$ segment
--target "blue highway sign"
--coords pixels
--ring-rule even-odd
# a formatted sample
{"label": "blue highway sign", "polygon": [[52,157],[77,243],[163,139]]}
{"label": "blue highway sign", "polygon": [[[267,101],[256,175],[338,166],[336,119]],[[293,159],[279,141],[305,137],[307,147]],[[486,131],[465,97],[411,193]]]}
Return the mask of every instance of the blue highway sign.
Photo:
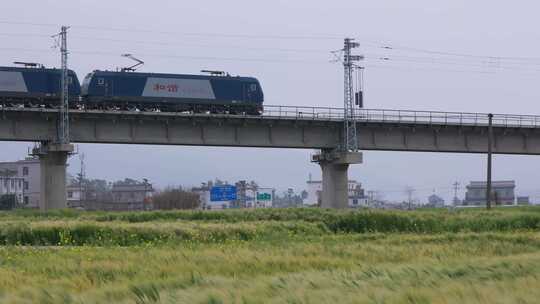
{"label": "blue highway sign", "polygon": [[226,185],[222,186],[215,186],[211,188],[210,193],[210,200],[213,201],[232,201],[237,199],[237,191],[236,186]]}

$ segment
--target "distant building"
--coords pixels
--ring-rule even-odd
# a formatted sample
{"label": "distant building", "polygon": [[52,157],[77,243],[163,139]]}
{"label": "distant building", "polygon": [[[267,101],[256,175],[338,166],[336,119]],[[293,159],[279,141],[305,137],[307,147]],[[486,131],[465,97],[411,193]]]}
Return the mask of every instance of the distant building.
{"label": "distant building", "polygon": [[24,179],[17,177],[13,177],[5,175],[6,171],[0,171],[0,198],[7,196],[13,197],[15,201],[14,202],[11,198],[10,201],[13,201],[13,205],[19,205],[24,203]]}
{"label": "distant building", "polygon": [[[492,193],[491,200],[493,204],[513,205],[515,201],[515,181],[492,181]],[[486,205],[486,182],[475,181],[471,181],[467,188],[465,200],[463,201],[463,205]]]}
{"label": "distant building", "polygon": [[[367,206],[368,198],[365,194],[365,192],[360,183],[354,180],[348,180],[348,195],[349,207],[353,208],[358,207]],[[304,198],[303,203],[305,205],[319,205],[319,207],[321,203],[322,185],[322,181],[318,180],[311,180],[311,174],[307,183],[307,196]]]}
{"label": "distant building", "polygon": [[280,195],[275,193],[274,200],[274,207],[279,208],[291,208],[302,207],[303,205],[304,198],[307,197],[307,191],[303,191],[302,193],[295,193],[294,188],[289,188]]}
{"label": "distant building", "polygon": [[517,200],[517,204],[520,205],[528,205],[530,204],[530,200],[529,196],[518,196],[516,200]]}
{"label": "distant building", "polygon": [[6,170],[13,172],[12,178],[18,178],[22,179],[22,189],[24,193],[20,203],[24,206],[30,208],[38,208],[40,202],[41,176],[40,161],[36,158],[29,157],[28,159],[11,162],[0,162],[0,172],[6,172]]}
{"label": "distant building", "polygon": [[67,201],[68,207],[73,208],[80,208],[84,207],[84,192],[83,188],[79,185],[75,184],[71,184],[67,186]]}
{"label": "distant building", "polygon": [[105,207],[111,210],[140,210],[151,209],[151,200],[154,190],[151,183],[145,182],[134,182],[130,183],[118,182],[113,184],[111,191],[112,195],[112,203]]}
{"label": "distant building", "polygon": [[445,206],[445,202],[442,198],[435,194],[433,194],[428,197],[428,205],[427,203],[426,207],[438,208],[441,208]]}

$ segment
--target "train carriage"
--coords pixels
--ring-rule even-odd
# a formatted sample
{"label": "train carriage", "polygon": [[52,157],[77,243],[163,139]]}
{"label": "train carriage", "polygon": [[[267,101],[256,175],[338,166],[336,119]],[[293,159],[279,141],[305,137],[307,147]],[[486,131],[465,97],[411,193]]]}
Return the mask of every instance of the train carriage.
{"label": "train carriage", "polygon": [[150,110],[203,112],[259,115],[262,111],[263,95],[262,89],[257,79],[249,77],[204,75],[165,74],[130,72],[94,71],[86,76],[83,82],[81,95],[86,108],[112,108]]}
{"label": "train carriage", "polygon": [[[61,97],[61,70],[39,67],[35,68],[21,67],[0,67],[0,105],[4,106],[13,106],[22,105],[30,107],[38,106],[53,107],[58,107]],[[81,92],[79,82],[75,72],[68,70],[68,89],[71,102],[75,102],[79,97]]]}

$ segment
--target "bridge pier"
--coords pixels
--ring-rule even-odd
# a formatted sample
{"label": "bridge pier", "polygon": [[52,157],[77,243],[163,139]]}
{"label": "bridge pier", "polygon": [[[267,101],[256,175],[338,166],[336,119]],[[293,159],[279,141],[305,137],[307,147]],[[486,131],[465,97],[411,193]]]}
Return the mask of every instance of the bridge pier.
{"label": "bridge pier", "polygon": [[343,209],[348,208],[348,171],[349,165],[362,163],[362,152],[341,152],[333,150],[322,150],[320,154],[313,155],[312,160],[320,165],[322,170],[322,183],[321,206],[323,208]]}
{"label": "bridge pier", "polygon": [[40,160],[41,179],[39,207],[43,211],[55,209],[67,208],[67,195],[66,186],[67,180],[66,176],[67,158],[73,152],[74,148],[72,144],[56,144],[47,142],[43,142],[39,147],[33,149],[32,154],[38,156]]}

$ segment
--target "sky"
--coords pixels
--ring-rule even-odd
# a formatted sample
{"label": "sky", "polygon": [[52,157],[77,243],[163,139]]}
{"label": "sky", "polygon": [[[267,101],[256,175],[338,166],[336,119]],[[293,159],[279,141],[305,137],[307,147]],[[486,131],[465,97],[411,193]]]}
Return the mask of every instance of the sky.
{"label": "sky", "polygon": [[[69,65],[81,79],[93,69],[110,70],[131,64],[121,54],[130,53],[146,62],[140,72],[197,73],[202,69],[223,70],[235,75],[258,77],[265,93],[265,104],[274,105],[342,107],[343,103],[343,67],[333,60],[332,51],[342,48],[343,37],[355,38],[361,45],[354,53],[365,55],[365,108],[528,114],[540,114],[538,80],[540,73],[540,38],[537,1],[446,1],[422,0],[333,1],[295,0],[254,1],[240,0],[216,1],[124,1],[6,0],[0,13],[0,65],[9,66],[15,61],[39,62],[51,67],[60,65],[60,58],[51,36],[59,31],[59,25],[69,25],[68,46],[70,50]],[[311,150],[167,146],[143,146],[82,144],[77,148],[84,155],[88,177],[116,180],[125,178],[148,179],[159,187],[174,185],[194,186],[213,178],[231,181],[254,180],[265,187],[305,189],[309,173],[317,180],[321,174],[318,166],[309,162]],[[485,175],[485,155],[460,154],[364,151],[364,164],[350,166],[349,177],[362,183],[367,190],[379,191],[385,199],[402,200],[406,198],[405,187],[416,188],[414,197],[422,201],[433,192],[448,200],[453,196],[452,184],[457,181],[462,185],[458,196],[463,197],[464,187],[470,180],[483,180]],[[517,194],[531,196],[540,202],[540,185],[536,178],[540,168],[538,157],[496,155],[494,159],[493,175],[495,180],[517,180]],[[24,158],[31,143],[1,142],[0,162]],[[79,171],[79,157],[69,159],[69,172]]]}

